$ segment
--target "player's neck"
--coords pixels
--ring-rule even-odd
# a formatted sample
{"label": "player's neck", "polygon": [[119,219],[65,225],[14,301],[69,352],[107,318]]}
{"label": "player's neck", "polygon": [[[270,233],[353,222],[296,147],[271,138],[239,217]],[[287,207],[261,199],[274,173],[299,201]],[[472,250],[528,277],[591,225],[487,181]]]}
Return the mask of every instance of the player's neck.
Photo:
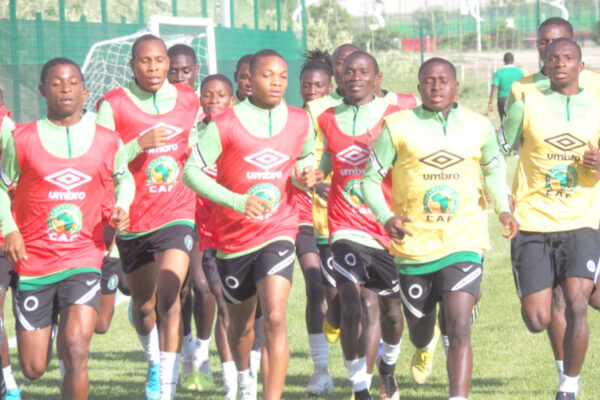
{"label": "player's neck", "polygon": [[47,119],[53,124],[57,126],[65,126],[63,127],[71,126],[77,124],[81,120],[82,116],[82,112],[77,112],[71,115],[67,116],[63,116],[48,110],[47,115]]}
{"label": "player's neck", "polygon": [[551,90],[555,91],[556,92],[565,96],[570,96],[577,95],[579,92],[579,86],[578,79],[574,80],[576,81],[560,86],[556,85],[553,83],[551,83]]}
{"label": "player's neck", "polygon": [[249,96],[248,98],[251,104],[258,108],[266,110],[272,110],[279,106],[281,103],[281,99],[278,103],[274,105],[268,104],[264,102],[263,102],[259,99],[257,99],[253,96]]}

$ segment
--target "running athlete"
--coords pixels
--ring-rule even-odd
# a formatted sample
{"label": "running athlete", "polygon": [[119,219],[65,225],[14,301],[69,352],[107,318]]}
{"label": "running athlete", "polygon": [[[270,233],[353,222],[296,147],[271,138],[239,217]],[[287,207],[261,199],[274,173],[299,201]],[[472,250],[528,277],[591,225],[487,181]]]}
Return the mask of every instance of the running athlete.
{"label": "running athlete", "polygon": [[[190,258],[190,274],[192,279],[187,279],[182,291],[182,323],[183,329],[181,386],[186,389],[199,391],[208,390],[214,388],[209,362],[209,344],[215,310],[215,300],[210,290],[202,265],[202,253],[198,251],[198,241],[194,241],[194,245]],[[180,83],[188,86],[196,90],[196,80],[199,68],[194,50],[189,46],[182,44],[177,44],[168,49],[169,62],[168,80],[170,84]],[[193,313],[196,327],[196,340],[193,336],[191,323]],[[199,117],[200,122],[206,117],[204,110]],[[194,139],[190,136],[190,147]],[[196,217],[196,227],[200,223]],[[193,295],[190,287],[193,282]]]}
{"label": "running athlete", "polygon": [[[292,196],[298,212],[299,222],[299,231],[296,240],[296,253],[304,276],[307,301],[306,305],[305,316],[310,353],[313,362],[314,370],[305,389],[305,393],[318,396],[333,391],[333,381],[328,371],[328,365],[329,345],[323,333],[323,324],[325,312],[325,289],[320,268],[319,250],[317,246],[313,224],[313,195],[293,186]],[[307,59],[301,68],[300,79],[301,94],[305,107],[308,102],[327,95],[332,89],[331,79],[332,75],[332,69],[331,60],[328,53],[315,50],[307,53]]]}
{"label": "running athlete", "polygon": [[596,285],[600,268],[597,263],[600,257],[600,237],[598,231],[600,216],[598,209],[598,180],[595,174],[600,168],[597,155],[600,126],[597,100],[586,90],[581,90],[578,77],[583,69],[580,47],[570,39],[558,38],[546,49],[545,70],[550,80],[550,88],[537,94],[531,93],[513,104],[503,124],[504,143],[503,152],[508,153],[515,144],[522,142],[513,191],[517,202],[516,216],[520,224],[520,232],[511,244],[511,257],[518,294],[521,300],[523,320],[531,332],[541,332],[550,325],[555,315],[551,310],[553,299],[552,288],[559,285],[564,295],[566,328],[563,336],[564,366],[555,399],[575,399],[578,391],[578,381],[588,344],[587,302]]}
{"label": "running athlete", "polygon": [[[189,158],[184,171],[184,181],[197,193],[216,203],[212,219],[215,229],[219,269],[229,313],[228,336],[238,371],[238,392],[241,399],[256,399],[256,389],[249,363],[249,355],[254,335],[253,322],[258,298],[264,317],[265,344],[262,351],[261,368],[265,400],[281,399],[289,357],[286,327],[286,310],[294,264],[294,242],[298,229],[296,214],[288,194],[291,175],[303,187],[313,187],[315,182],[312,127],[308,115],[302,110],[287,106],[282,100],[287,84],[288,69],[286,61],[274,50],[260,50],[251,60],[249,66],[252,95],[240,104],[215,116],[199,139]],[[203,171],[213,163],[217,163],[217,177],[214,181]]]}
{"label": "running athlete", "polygon": [[[145,388],[147,399],[169,399],[174,397],[179,373],[179,362],[181,345],[180,318],[181,309],[180,292],[188,271],[189,259],[193,246],[195,203],[193,193],[182,184],[180,172],[189,152],[189,132],[195,125],[199,108],[199,98],[189,86],[167,83],[169,60],[164,42],[155,35],[143,35],[133,43],[130,64],[134,78],[128,85],[106,93],[99,102],[98,123],[118,131],[128,152],[129,168],[136,181],[136,195],[132,206],[131,225],[127,231],[118,233],[117,243],[131,293],[133,322],[148,361],[147,382]],[[156,308],[162,323],[156,328]]]}
{"label": "running athlete", "polygon": [[[389,234],[392,241],[390,251],[394,256],[400,279],[400,289],[411,342],[418,348],[426,346],[433,339],[437,302],[441,303],[450,343],[447,362],[451,400],[466,400],[468,395],[472,365],[470,338],[471,312],[479,292],[482,271],[481,260],[483,251],[488,248],[487,213],[481,202],[481,172],[502,224],[509,230],[508,239],[516,235],[517,224],[509,209],[504,159],[499,155],[495,131],[487,119],[462,108],[455,100],[458,88],[454,66],[445,59],[431,58],[419,68],[419,91],[423,104],[412,111],[404,111],[388,116],[368,162],[362,183],[362,191],[366,202]],[[387,205],[381,184],[392,168],[392,209]]]}
{"label": "running athlete", "polygon": [[[370,313],[363,306],[363,293],[370,291],[377,293],[381,311],[380,321],[373,321],[369,325],[379,325],[383,342],[382,358],[380,362],[381,399],[399,399],[398,389],[394,373],[396,361],[399,355],[403,324],[397,274],[392,257],[389,253],[389,237],[365,204],[360,189],[360,182],[368,156],[367,142],[379,135],[384,117],[401,109],[378,98],[375,94],[379,71],[377,62],[370,54],[360,51],[356,51],[346,57],[343,65],[344,103],[337,107],[326,110],[317,120],[324,137],[324,150],[319,167],[325,177],[332,172],[331,190],[328,199],[328,221],[332,255],[333,273],[341,306],[341,342],[346,366],[356,400],[370,399],[369,390],[370,378],[367,374],[369,361],[372,369],[379,344],[379,331],[375,340],[376,346],[368,347],[366,339],[373,331],[362,319],[362,315]],[[385,184],[389,190],[389,181]],[[367,353],[371,353],[368,361]]]}
{"label": "running athlete", "polygon": [[248,97],[252,95],[252,91],[251,87],[249,67],[250,61],[253,55],[251,54],[246,54],[239,59],[236,66],[236,70],[234,72],[234,80],[237,87],[235,95],[237,104],[243,101]]}
{"label": "running athlete", "polygon": [[[135,190],[133,180],[127,168],[127,157],[118,135],[81,116],[82,105],[86,95],[82,73],[75,62],[65,58],[54,58],[42,67],[40,92],[47,102],[47,118],[19,126],[6,141],[2,154],[2,181],[0,185],[0,224],[5,235],[4,254],[15,266],[19,279],[14,301],[17,329],[17,342],[23,374],[30,379],[37,379],[44,373],[50,356],[52,322],[59,323],[57,336],[65,367],[61,390],[61,399],[87,399],[89,384],[87,370],[89,347],[95,324],[100,291],[100,269],[105,248],[102,236],[102,201],[107,191],[107,182],[114,181],[116,204],[112,211],[112,218],[118,230],[125,230],[129,224],[128,212]],[[17,183],[12,209],[7,187],[10,182]]]}

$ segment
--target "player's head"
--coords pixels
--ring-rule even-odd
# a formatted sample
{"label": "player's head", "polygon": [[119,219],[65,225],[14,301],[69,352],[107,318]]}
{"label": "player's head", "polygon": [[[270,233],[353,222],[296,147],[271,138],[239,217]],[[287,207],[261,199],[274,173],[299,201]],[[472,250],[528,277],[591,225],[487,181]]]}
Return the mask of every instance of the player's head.
{"label": "player's head", "polygon": [[198,75],[199,67],[196,57],[196,53],[191,47],[184,44],[176,44],[168,49],[167,53],[170,61],[170,64],[168,72],[168,79],[170,83],[179,83],[186,84],[193,88],[195,87],[195,80]]}
{"label": "player's head", "polygon": [[271,49],[264,49],[254,54],[249,64],[250,78],[253,103],[259,107],[267,109],[273,108],[279,104],[282,99],[288,84],[288,68],[287,63],[283,57],[277,52]]}
{"label": "player's head", "polygon": [[552,17],[541,23],[538,29],[537,40],[537,46],[540,58],[540,59],[544,60],[547,47],[555,40],[559,38],[564,38],[573,39],[573,26],[566,20],[559,17]]}
{"label": "player's head", "polygon": [[79,66],[73,61],[67,58],[60,57],[49,60],[42,68],[39,89],[41,94],[46,100],[48,117],[53,120],[62,120],[76,115],[80,115],[83,111],[83,105],[88,93],[85,87],[83,75]]}
{"label": "player's head", "polygon": [[514,63],[514,55],[510,52],[508,52],[504,54],[503,58],[504,64],[508,65]]}
{"label": "player's head", "polygon": [[379,67],[375,58],[370,54],[363,51],[355,51],[347,56],[343,64],[343,85],[346,101],[350,104],[362,105],[371,101],[376,90],[379,73]]}
{"label": "player's head", "polygon": [[249,72],[250,61],[254,54],[246,54],[238,60],[234,74],[234,81],[236,82],[237,88],[236,95],[242,100],[251,95],[252,95],[252,91],[250,81],[250,70]]}
{"label": "player's head", "polygon": [[454,65],[446,59],[436,57],[425,61],[420,67],[418,73],[418,79],[419,81],[418,88],[422,101],[424,107],[430,110],[447,112],[452,106],[457,96],[459,85],[456,79],[456,71]]}
{"label": "player's head", "polygon": [[167,78],[167,74],[169,69],[169,59],[166,46],[162,39],[150,34],[139,37],[132,46],[132,57],[130,61],[130,66],[132,70],[137,84],[142,90],[153,93],[160,89]]}
{"label": "player's head", "polygon": [[[347,43],[341,45],[337,47],[332,56],[333,69],[335,81],[339,91],[343,91],[343,73],[342,69],[345,58],[350,54],[358,50],[358,48],[351,44]],[[345,93],[339,93],[343,95]]]}
{"label": "player's head", "polygon": [[570,86],[578,82],[579,73],[583,70],[584,64],[582,61],[582,52],[580,46],[573,40],[565,38],[558,38],[551,43],[546,50],[546,57],[544,61],[545,71],[551,82],[551,87],[556,90],[561,88]]}
{"label": "player's head", "polygon": [[307,51],[306,60],[301,69],[300,78],[301,97],[305,103],[324,96],[331,92],[332,88],[331,78],[333,73],[332,68],[332,62],[329,53],[318,50]]}
{"label": "player's head", "polygon": [[225,75],[219,74],[214,74],[208,76],[201,81],[201,94],[200,99],[204,113],[208,115],[213,111],[233,107],[235,101],[232,82]]}

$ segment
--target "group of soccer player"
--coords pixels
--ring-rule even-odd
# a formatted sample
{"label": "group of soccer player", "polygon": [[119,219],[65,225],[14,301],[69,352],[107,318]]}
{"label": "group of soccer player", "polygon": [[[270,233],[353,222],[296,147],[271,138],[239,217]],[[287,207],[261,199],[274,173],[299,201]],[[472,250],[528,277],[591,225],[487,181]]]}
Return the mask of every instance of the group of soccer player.
{"label": "group of soccer player", "polygon": [[[234,76],[236,88],[226,75],[214,74],[197,83],[199,67],[193,48],[180,44],[168,49],[160,37],[141,35],[131,47],[132,81],[103,95],[95,111],[83,109],[88,94],[79,65],[66,58],[51,59],[42,69],[39,89],[47,104],[46,118],[18,125],[1,109],[0,225],[4,238],[0,278],[0,309],[8,287],[12,287],[20,367],[27,379],[40,378],[51,359],[54,337],[61,370],[61,399],[87,399],[89,388],[87,365],[92,335],[109,330],[117,288],[131,296],[130,317],[148,363],[144,392],[147,399],[174,399],[178,382],[184,390],[203,391],[214,387],[207,354],[216,311],[215,335],[226,399],[257,399],[257,371],[261,373],[265,400],[281,399],[289,360],[286,311],[296,257],[306,284],[306,327],[314,371],[304,391],[321,397],[334,389],[328,366],[329,344],[340,340],[354,400],[370,399],[372,372],[378,365],[380,400],[400,399],[395,372],[405,321],[415,350],[411,363],[412,378],[421,385],[431,376],[434,351],[440,336],[446,353],[450,400],[467,400],[473,362],[470,338],[481,290],[484,252],[489,248],[486,199],[492,204],[511,244],[511,261],[525,325],[533,332],[548,330],[560,379],[555,399],[575,399],[588,340],[587,306],[600,309],[600,295],[595,289],[600,268],[600,150],[600,76],[586,70],[569,22],[553,17],[539,26],[538,47],[543,64],[541,71],[514,83],[506,105],[506,116],[498,133],[486,118],[459,105],[455,65],[443,58],[430,58],[419,67],[419,101],[415,95],[386,91],[376,58],[348,43],[332,52],[310,51],[299,75],[304,109],[288,106],[284,100],[289,74],[287,62],[279,53],[268,49],[240,58]],[[1,355],[8,400],[21,399],[9,362],[5,335]],[[520,148],[512,195],[507,185],[505,157]]]}

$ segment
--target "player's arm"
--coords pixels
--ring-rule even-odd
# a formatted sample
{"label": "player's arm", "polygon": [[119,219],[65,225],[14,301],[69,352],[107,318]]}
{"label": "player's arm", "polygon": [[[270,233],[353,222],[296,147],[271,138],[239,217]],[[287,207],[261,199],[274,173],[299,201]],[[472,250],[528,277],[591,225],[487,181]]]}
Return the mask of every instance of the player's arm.
{"label": "player's arm", "polygon": [[315,163],[315,140],[314,129],[311,122],[310,119],[307,136],[303,146],[302,152],[296,161],[294,169],[295,173],[292,177],[293,183],[298,187],[303,190],[314,187],[316,180],[314,167]]}
{"label": "player's arm", "polygon": [[15,148],[14,139],[11,135],[6,141],[2,153],[2,168],[0,171],[0,228],[5,238],[5,242],[3,247],[3,251],[8,260],[13,263],[17,262],[22,258],[26,257],[24,241],[12,216],[11,201],[9,194],[9,186],[13,183],[17,181],[20,174],[20,168]]}
{"label": "player's arm", "polygon": [[328,145],[328,143],[325,137],[323,137],[323,150],[318,169],[323,179],[327,178],[332,171],[333,167],[332,165],[332,161],[330,152],[326,150]]}
{"label": "player's arm", "polygon": [[124,231],[129,225],[129,210],[135,196],[135,182],[133,177],[128,168],[128,159],[125,147],[121,144],[115,156],[112,177],[114,188],[115,206],[113,210],[113,221],[118,231]]}
{"label": "player's arm", "polygon": [[505,103],[505,110],[508,111],[515,102],[520,99],[517,95],[518,92],[521,85],[521,84],[518,80],[513,82],[507,96]]}
{"label": "player's arm", "polygon": [[6,115],[3,118],[0,124],[0,152],[6,145],[8,139],[12,137],[12,132],[15,128],[15,124],[10,117]]}
{"label": "player's arm", "polygon": [[495,84],[493,84],[491,88],[489,101],[488,104],[488,111],[492,112],[494,107],[494,100],[498,86]]}
{"label": "player's arm", "polygon": [[[113,111],[108,101],[104,100],[100,105],[99,109],[97,114],[96,123],[103,126],[108,129],[115,131],[116,129]],[[126,154],[129,162],[138,156],[142,151],[138,140],[132,140],[124,146],[125,148]]]}
{"label": "player's arm", "polygon": [[218,130],[215,123],[211,122],[207,126],[203,133],[198,139],[189,156],[183,170],[182,180],[188,187],[201,196],[216,203],[234,210],[240,213],[245,213],[245,206],[249,195],[235,193],[231,191],[215,181],[204,172],[209,167],[218,159],[222,152],[221,142]]}
{"label": "player's arm", "polygon": [[503,121],[498,134],[499,149],[504,156],[508,155],[521,140],[523,133],[524,102],[524,101],[520,100],[513,104],[510,108],[506,107],[507,113]]}

